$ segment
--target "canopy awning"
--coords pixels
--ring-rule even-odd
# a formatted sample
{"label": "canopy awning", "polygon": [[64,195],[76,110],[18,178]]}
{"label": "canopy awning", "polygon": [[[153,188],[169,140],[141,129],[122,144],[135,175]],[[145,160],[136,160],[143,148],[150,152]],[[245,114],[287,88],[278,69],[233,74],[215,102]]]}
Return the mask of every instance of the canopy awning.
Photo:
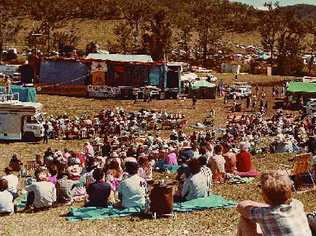
{"label": "canopy awning", "polygon": [[290,93],[316,93],[316,83],[312,83],[296,82],[290,82],[288,85],[287,92]]}

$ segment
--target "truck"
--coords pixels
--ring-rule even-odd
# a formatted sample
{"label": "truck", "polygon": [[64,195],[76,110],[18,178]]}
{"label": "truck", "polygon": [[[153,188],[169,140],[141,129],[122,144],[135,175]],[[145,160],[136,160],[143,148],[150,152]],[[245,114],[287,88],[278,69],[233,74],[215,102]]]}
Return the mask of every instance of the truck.
{"label": "truck", "polygon": [[229,96],[229,97],[233,97],[235,95],[240,98],[245,98],[251,96],[252,92],[252,86],[245,82],[236,82],[230,87]]}
{"label": "truck", "polygon": [[31,141],[37,141],[41,140],[44,136],[44,121],[42,113],[41,114],[42,104],[40,103],[27,102],[23,102],[16,100],[12,99],[12,97],[6,96],[2,94],[0,97],[0,140],[5,141],[16,141],[20,140]]}
{"label": "truck", "polygon": [[316,98],[311,98],[307,100],[305,108],[307,115],[314,116],[316,115]]}

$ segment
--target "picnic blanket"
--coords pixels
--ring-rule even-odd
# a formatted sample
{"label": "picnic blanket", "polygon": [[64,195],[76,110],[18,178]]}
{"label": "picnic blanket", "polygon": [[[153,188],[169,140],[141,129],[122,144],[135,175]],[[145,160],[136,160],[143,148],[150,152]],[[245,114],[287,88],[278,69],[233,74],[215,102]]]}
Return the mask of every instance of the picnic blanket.
{"label": "picnic blanket", "polygon": [[20,209],[24,209],[27,201],[27,193],[24,193],[22,196],[17,199],[17,208]]}
{"label": "picnic blanket", "polygon": [[69,221],[74,222],[82,220],[101,220],[109,218],[115,218],[119,217],[130,216],[141,212],[143,210],[140,208],[135,208],[117,209],[112,207],[104,208],[89,207],[85,207],[83,208],[71,208],[66,219]]}
{"label": "picnic blanket", "polygon": [[251,182],[256,178],[252,177],[244,177],[233,175],[229,177],[228,183],[233,184],[246,184]]}
{"label": "picnic blanket", "polygon": [[236,202],[231,200],[227,200],[224,198],[218,195],[213,194],[205,198],[200,198],[178,203],[174,203],[173,210],[177,212],[189,212],[201,210],[212,209],[227,208],[231,208],[235,207],[237,203]]}
{"label": "picnic blanket", "polygon": [[[100,220],[109,218],[129,216],[137,214],[143,211],[139,208],[118,209],[111,207],[105,208],[87,207],[85,208],[71,208],[70,212],[66,218],[69,221],[73,222],[83,220]],[[236,206],[236,202],[231,200],[227,200],[220,196],[213,194],[210,196],[205,198],[201,198],[179,203],[175,203],[173,209],[176,212],[190,212],[194,211],[210,209],[227,208],[232,208]]]}

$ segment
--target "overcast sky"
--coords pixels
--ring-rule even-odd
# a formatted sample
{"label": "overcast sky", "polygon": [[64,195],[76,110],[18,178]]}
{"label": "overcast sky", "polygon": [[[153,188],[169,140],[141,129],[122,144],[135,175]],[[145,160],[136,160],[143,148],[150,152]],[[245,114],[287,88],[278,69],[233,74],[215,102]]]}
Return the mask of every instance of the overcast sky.
{"label": "overcast sky", "polygon": [[[303,4],[309,4],[316,5],[316,0],[279,0],[280,5],[286,5]],[[236,1],[244,3],[253,5],[260,8],[261,7],[265,4],[264,3],[268,1],[269,0],[234,0]]]}

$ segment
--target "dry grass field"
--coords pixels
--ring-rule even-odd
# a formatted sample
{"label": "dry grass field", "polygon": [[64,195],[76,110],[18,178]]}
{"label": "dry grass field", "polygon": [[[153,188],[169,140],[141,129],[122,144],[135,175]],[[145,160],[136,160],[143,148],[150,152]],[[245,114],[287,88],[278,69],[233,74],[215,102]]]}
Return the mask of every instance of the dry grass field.
{"label": "dry grass field", "polygon": [[[207,210],[188,214],[186,213],[177,214],[177,219],[163,219],[153,220],[128,217],[115,219],[110,219],[101,221],[70,223],[65,220],[64,215],[69,211],[69,207],[58,207],[49,211],[29,214],[25,213],[19,213],[12,216],[0,218],[0,235],[121,235],[232,235],[238,222],[238,212],[234,209]],[[222,99],[210,100],[198,100],[196,110],[191,109],[191,100],[178,101],[176,100],[154,101],[150,103],[139,102],[134,105],[132,101],[122,100],[101,100],[55,96],[39,95],[37,100],[44,104],[44,111],[49,115],[54,115],[66,113],[73,115],[78,115],[83,112],[94,114],[105,107],[110,107],[121,106],[128,110],[136,110],[141,108],[154,109],[165,109],[172,112],[183,112],[191,123],[201,122],[206,116],[210,108],[214,108],[216,112],[216,126],[221,126],[225,123],[225,118],[229,113],[229,107],[224,107]],[[33,159],[36,153],[42,153],[48,146],[40,143],[36,144],[30,143],[16,142],[18,143],[0,144],[0,175],[3,173],[3,169],[8,163],[11,155],[15,152],[22,156],[23,161]],[[257,186],[257,180],[251,183],[244,185],[233,185],[225,184],[215,186],[213,192],[221,195],[227,198],[238,201],[246,199],[257,200],[261,200],[260,192]],[[261,171],[282,168],[283,164],[289,164],[288,160],[291,155],[269,155],[253,156],[254,165]],[[83,141],[50,141],[49,146],[55,148],[61,149],[66,147],[70,149],[78,150],[82,149]],[[295,195],[295,197],[301,200],[308,211],[316,209],[315,192]],[[240,80],[247,80],[260,81],[265,78],[244,76]],[[229,80],[233,76],[229,75],[221,77],[225,80]],[[266,87],[266,93],[271,95],[271,89]],[[164,176],[164,178],[172,178],[172,176]],[[157,178],[161,178],[160,174]]]}
{"label": "dry grass field", "polygon": [[[115,40],[115,36],[113,32],[115,25],[119,23],[119,21],[111,20],[97,20],[78,19],[74,20],[70,20],[68,24],[58,30],[68,32],[73,31],[80,37],[80,41],[78,47],[83,50],[89,42],[94,41],[100,45],[102,49],[107,49],[108,41],[112,41]],[[223,39],[226,42],[230,42],[234,44],[253,45],[260,46],[260,36],[258,32],[237,33],[230,32],[224,34]],[[28,19],[22,21],[23,28],[19,32],[16,38],[15,42],[11,42],[15,45],[19,47],[19,49],[23,49],[25,44],[25,38],[32,29],[33,25],[36,26],[36,23]],[[240,49],[233,48],[237,53]],[[197,38],[193,37],[193,42]],[[178,40],[173,40],[175,44]]]}

